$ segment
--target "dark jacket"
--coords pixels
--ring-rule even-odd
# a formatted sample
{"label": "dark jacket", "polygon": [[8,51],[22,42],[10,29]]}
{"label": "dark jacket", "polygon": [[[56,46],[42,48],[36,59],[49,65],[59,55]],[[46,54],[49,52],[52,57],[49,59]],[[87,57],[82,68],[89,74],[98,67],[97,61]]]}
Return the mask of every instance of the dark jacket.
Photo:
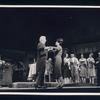
{"label": "dark jacket", "polygon": [[96,62],[99,61],[99,63],[96,64],[96,68],[99,69],[100,69],[100,59],[99,56],[96,60]]}
{"label": "dark jacket", "polygon": [[40,42],[37,46],[37,58],[42,58],[40,57],[46,56],[45,45],[44,44]]}

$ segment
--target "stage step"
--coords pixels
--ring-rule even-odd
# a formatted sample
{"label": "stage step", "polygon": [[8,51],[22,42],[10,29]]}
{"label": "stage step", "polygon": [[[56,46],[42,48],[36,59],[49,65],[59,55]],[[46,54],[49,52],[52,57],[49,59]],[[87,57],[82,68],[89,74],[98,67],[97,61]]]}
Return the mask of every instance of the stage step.
{"label": "stage step", "polygon": [[[34,88],[34,87],[36,83],[34,82],[14,82],[16,83],[12,83],[10,87],[15,88]],[[74,87],[79,86],[77,87],[86,86],[96,86],[96,83],[92,84],[88,84],[90,83],[86,84],[65,84],[64,87],[68,87],[71,86],[69,87],[76,86]],[[56,82],[45,82],[45,86],[50,87],[56,87],[58,83]]]}
{"label": "stage step", "polygon": [[[11,87],[14,88],[34,88],[34,87],[36,83],[34,82],[14,82],[16,83],[12,83]],[[55,82],[45,82],[45,86],[50,87],[56,87],[57,83]]]}

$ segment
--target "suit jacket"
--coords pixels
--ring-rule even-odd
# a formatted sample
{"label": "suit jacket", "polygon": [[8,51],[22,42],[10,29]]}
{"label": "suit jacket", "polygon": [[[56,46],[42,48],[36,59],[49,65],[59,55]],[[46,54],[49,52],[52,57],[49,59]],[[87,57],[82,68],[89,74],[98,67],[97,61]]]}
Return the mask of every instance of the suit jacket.
{"label": "suit jacket", "polygon": [[37,58],[42,58],[40,57],[46,56],[45,44],[44,46],[44,44],[40,42],[39,44],[38,42],[37,49]]}
{"label": "suit jacket", "polygon": [[100,58],[98,58],[97,57],[96,62],[99,61],[99,63],[96,64],[97,69],[100,69],[100,62]]}

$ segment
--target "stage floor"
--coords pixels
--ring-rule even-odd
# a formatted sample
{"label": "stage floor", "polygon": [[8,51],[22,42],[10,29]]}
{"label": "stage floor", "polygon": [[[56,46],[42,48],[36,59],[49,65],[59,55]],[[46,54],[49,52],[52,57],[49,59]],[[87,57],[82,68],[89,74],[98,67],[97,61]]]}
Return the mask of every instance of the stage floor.
{"label": "stage floor", "polygon": [[63,85],[65,86],[61,89],[57,89],[56,87],[57,83],[55,82],[49,82],[51,83],[46,82],[45,85],[48,87],[46,88],[40,88],[36,89],[34,88],[35,82],[14,82],[16,83],[11,83],[13,84],[9,86],[11,87],[2,87],[0,88],[0,92],[19,92],[30,93],[30,92],[34,93],[32,92],[36,93],[34,92],[39,93],[41,92],[42,93],[46,92],[44,93],[53,93],[51,92],[56,93],[60,93],[58,92],[63,93],[74,93],[72,92],[79,93],[90,93],[88,92],[93,93],[100,93],[100,86],[96,86],[96,82],[95,84],[69,84]]}
{"label": "stage floor", "polygon": [[[15,82],[13,83],[12,83],[10,87],[15,88],[34,88],[36,83],[34,82]],[[97,84],[96,83],[92,84],[87,83],[83,84],[81,83],[75,84],[77,83],[73,83],[69,84],[65,84],[64,87],[80,87],[85,86],[83,87],[90,86],[97,86]],[[55,88],[56,87],[58,83],[56,82],[46,82],[43,84],[47,87],[51,88]]]}
{"label": "stage floor", "polygon": [[79,93],[100,93],[100,86],[82,86],[80,87],[74,86],[70,87],[63,87],[62,89],[58,89],[55,87],[48,87],[44,89],[44,88],[35,89],[34,87],[32,88],[17,88],[3,87],[0,88],[0,93],[3,92],[23,92],[27,93],[28,92],[29,93],[31,92],[34,93],[32,92],[36,93],[34,92],[39,93],[37,92],[41,93],[39,92],[44,93],[53,93],[51,92],[56,93],[60,93],[58,92],[63,93],[74,93],[72,92]]}

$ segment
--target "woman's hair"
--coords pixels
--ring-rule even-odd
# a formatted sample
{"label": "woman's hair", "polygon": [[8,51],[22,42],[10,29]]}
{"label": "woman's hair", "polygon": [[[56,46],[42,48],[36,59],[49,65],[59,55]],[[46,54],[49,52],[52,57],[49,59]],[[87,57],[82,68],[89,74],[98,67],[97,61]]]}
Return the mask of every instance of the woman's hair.
{"label": "woman's hair", "polygon": [[70,54],[70,56],[74,57],[75,55],[74,54]]}
{"label": "woman's hair", "polygon": [[61,44],[63,43],[63,39],[62,38],[58,38],[57,41],[60,45]]}

